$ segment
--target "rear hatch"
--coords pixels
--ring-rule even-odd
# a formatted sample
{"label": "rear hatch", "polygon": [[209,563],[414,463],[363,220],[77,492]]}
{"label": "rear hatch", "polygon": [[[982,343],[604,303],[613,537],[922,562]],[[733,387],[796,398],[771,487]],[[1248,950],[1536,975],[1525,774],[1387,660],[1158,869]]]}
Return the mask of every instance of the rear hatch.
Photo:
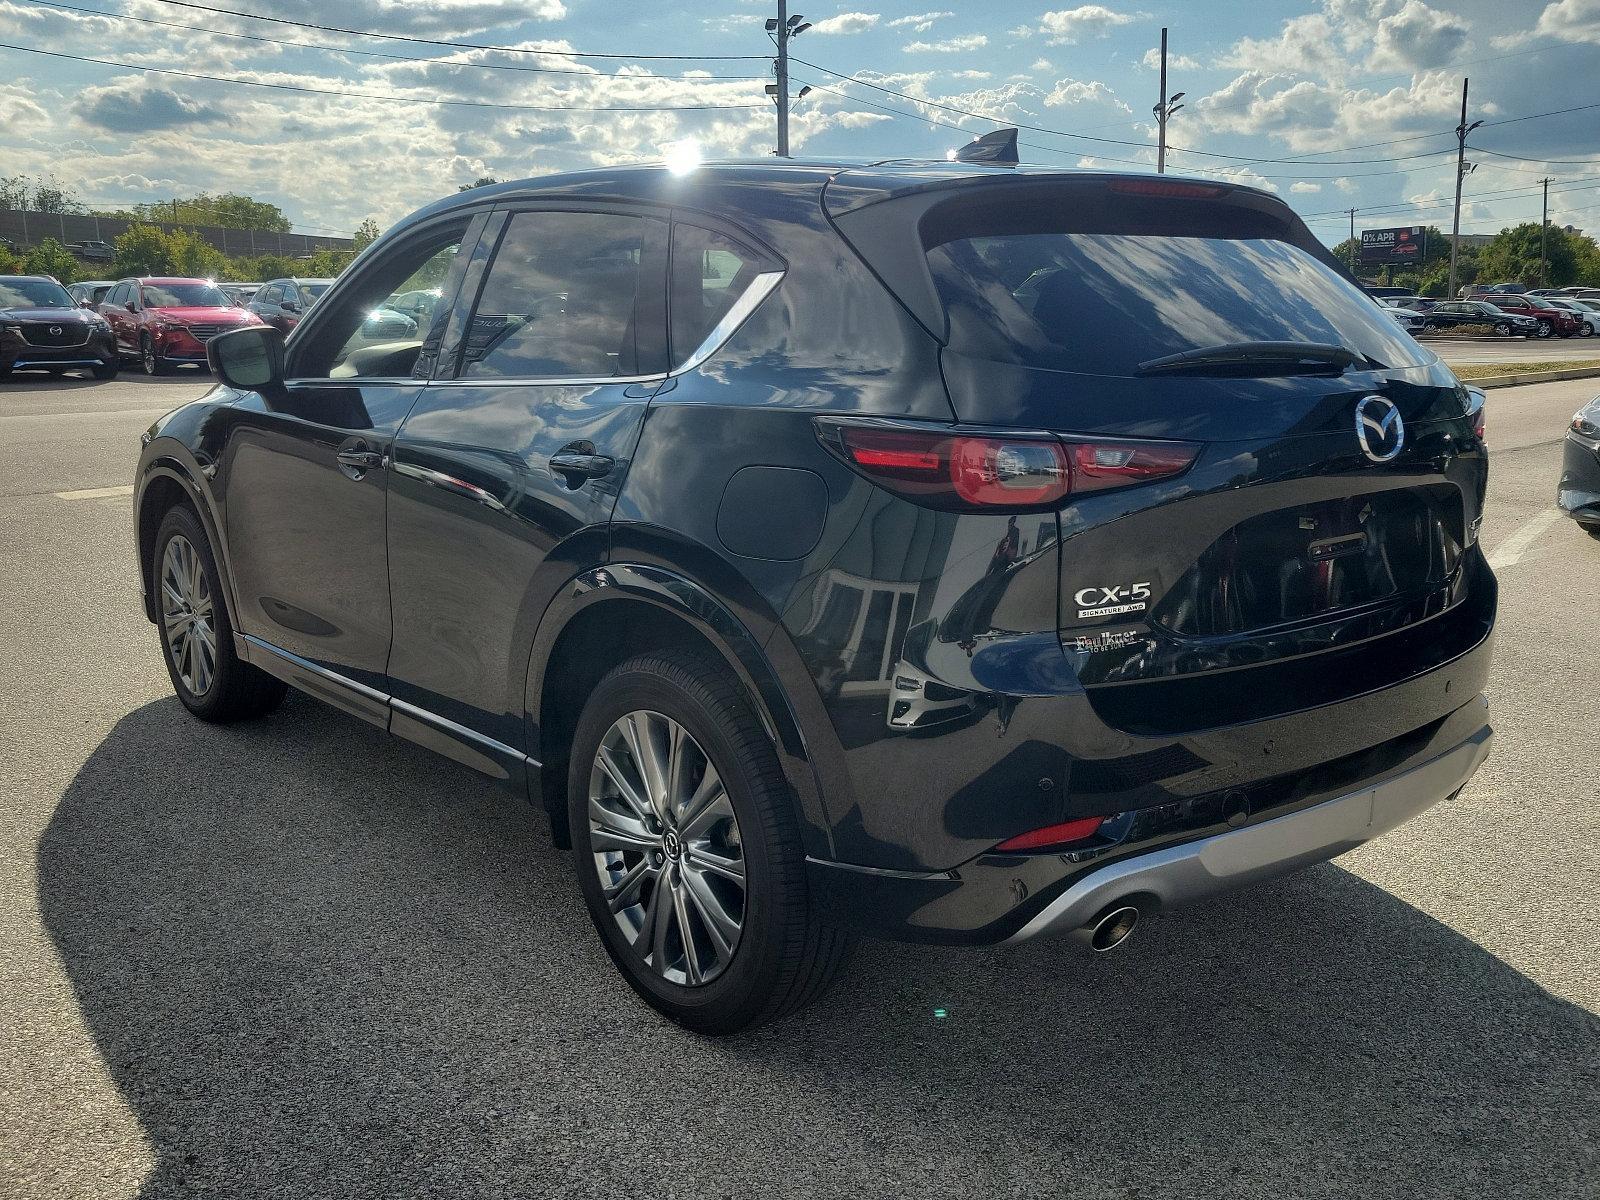
{"label": "rear hatch", "polygon": [[941,358],[953,410],[961,424],[1051,431],[1069,440],[1111,437],[1180,442],[1196,448],[1194,463],[1183,475],[1068,498],[1058,513],[1062,533],[1058,625],[1065,650],[1103,717],[1131,733],[1174,733],[1332,701],[1415,674],[1483,633],[1464,608],[1482,557],[1472,555],[1486,466],[1463,387],[1350,280],[1286,205],[1264,193],[1218,185],[1112,176],[1005,176],[999,172],[871,203],[843,175],[828,199],[837,226],[944,346]]}

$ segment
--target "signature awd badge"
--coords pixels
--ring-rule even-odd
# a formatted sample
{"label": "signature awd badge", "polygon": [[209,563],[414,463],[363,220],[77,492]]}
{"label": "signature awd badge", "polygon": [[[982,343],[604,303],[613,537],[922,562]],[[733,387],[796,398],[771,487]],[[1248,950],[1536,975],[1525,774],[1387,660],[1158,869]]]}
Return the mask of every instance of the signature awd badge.
{"label": "signature awd badge", "polygon": [[1402,450],[1405,437],[1405,428],[1399,409],[1393,402],[1382,396],[1368,395],[1358,402],[1355,409],[1355,430],[1359,445],[1370,460],[1381,463],[1394,459]]}
{"label": "signature awd badge", "polygon": [[1087,587],[1079,590],[1073,595],[1078,608],[1077,619],[1086,619],[1140,611],[1144,611],[1152,594],[1150,582],[1139,582],[1109,587]]}

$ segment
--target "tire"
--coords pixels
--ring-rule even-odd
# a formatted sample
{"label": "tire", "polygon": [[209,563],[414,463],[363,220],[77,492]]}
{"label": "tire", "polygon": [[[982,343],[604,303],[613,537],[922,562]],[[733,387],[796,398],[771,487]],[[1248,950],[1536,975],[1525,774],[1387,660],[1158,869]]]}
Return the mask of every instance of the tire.
{"label": "tire", "polygon": [[115,379],[118,375],[120,370],[120,362],[114,358],[112,360],[104,362],[92,368],[93,377],[97,380],[107,381]]}
{"label": "tire", "polygon": [[1600,540],[1600,526],[1590,526],[1586,527],[1582,527],[1587,534],[1593,539]]}
{"label": "tire", "polygon": [[[821,994],[838,972],[854,939],[819,922],[810,903],[799,827],[789,787],[760,721],[737,681],[719,665],[695,653],[667,652],[638,656],[613,669],[593,690],[576,725],[568,774],[568,804],[574,856],[582,894],[607,952],[634,990],[655,1009],[686,1028],[702,1034],[732,1034],[787,1015]],[[681,788],[652,787],[633,747],[663,767],[668,744],[680,746]],[[614,914],[601,874],[615,897],[626,902]],[[702,796],[700,816],[689,816],[688,802]],[[704,792],[712,770],[722,787]]]}
{"label": "tire", "polygon": [[1540,320],[1537,324],[1536,337],[1542,339],[1547,339],[1551,337],[1554,331],[1552,325],[1548,322]]}
{"label": "tire", "polygon": [[186,505],[177,505],[166,513],[155,537],[151,577],[155,594],[163,658],[178,699],[199,719],[219,724],[260,717],[280,705],[288,685],[240,658],[234,650],[232,626],[212,549],[198,516]]}
{"label": "tire", "polygon": [[165,359],[156,353],[152,339],[146,334],[142,334],[140,341],[140,360],[145,374],[154,377],[166,375],[169,371],[169,367]]}
{"label": "tire", "polygon": [[1594,336],[1595,330],[1593,326],[1585,322],[1577,332],[1577,337],[1586,338]]}
{"label": "tire", "polygon": [[1510,324],[1502,322],[1495,325],[1494,329],[1497,336],[1511,336],[1513,331]]}

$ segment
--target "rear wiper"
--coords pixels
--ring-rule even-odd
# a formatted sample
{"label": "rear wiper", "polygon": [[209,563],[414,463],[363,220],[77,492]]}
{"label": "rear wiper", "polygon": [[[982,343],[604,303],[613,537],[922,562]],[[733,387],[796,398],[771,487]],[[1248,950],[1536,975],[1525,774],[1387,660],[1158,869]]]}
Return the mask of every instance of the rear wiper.
{"label": "rear wiper", "polygon": [[1141,375],[1200,369],[1209,366],[1256,368],[1278,368],[1280,373],[1291,373],[1295,367],[1312,364],[1343,369],[1357,362],[1369,361],[1347,348],[1330,344],[1290,341],[1254,341],[1221,344],[1186,351],[1144,361],[1137,366],[1135,373]]}

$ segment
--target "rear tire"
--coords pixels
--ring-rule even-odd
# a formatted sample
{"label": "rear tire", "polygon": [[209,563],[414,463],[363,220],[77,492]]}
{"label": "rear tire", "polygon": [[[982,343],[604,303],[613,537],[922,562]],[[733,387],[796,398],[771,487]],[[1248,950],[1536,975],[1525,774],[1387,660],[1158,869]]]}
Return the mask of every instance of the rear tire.
{"label": "rear tire", "polygon": [[227,609],[215,558],[200,520],[191,508],[180,504],[166,512],[155,538],[151,575],[164,660],[177,697],[193,715],[206,722],[225,723],[259,717],[275,709],[284,698],[288,685],[240,658],[234,650],[232,622]]}
{"label": "rear tire", "polygon": [[1545,339],[1550,338],[1554,332],[1552,325],[1548,322],[1539,320],[1535,334],[1536,338]]}
{"label": "rear tire", "polygon": [[118,360],[114,359],[91,368],[93,376],[96,380],[107,381],[115,379],[119,375],[120,365]]}
{"label": "rear tire", "polygon": [[1512,332],[1512,328],[1510,324],[1506,323],[1499,323],[1494,326],[1495,333],[1499,336],[1511,336]]}
{"label": "rear tire", "polygon": [[611,670],[591,693],[575,729],[568,775],[568,807],[576,869],[589,913],[613,962],[642,999],[672,1020],[703,1035],[738,1032],[784,1016],[820,995],[836,975],[853,941],[848,935],[820,924],[808,896],[804,853],[790,789],[760,721],[738,682],[721,666],[695,653],[667,652],[641,655]]}

